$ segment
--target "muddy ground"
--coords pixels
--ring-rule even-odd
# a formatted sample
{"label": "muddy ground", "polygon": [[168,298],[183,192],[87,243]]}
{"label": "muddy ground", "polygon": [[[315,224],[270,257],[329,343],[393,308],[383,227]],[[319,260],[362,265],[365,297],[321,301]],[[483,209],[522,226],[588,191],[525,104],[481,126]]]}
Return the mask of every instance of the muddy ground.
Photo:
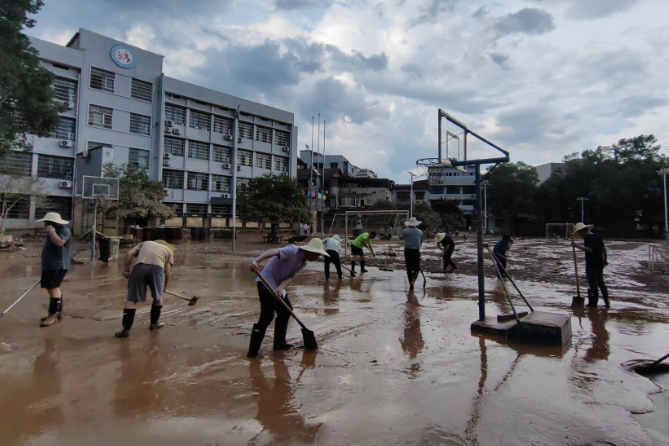
{"label": "muddy ground", "polygon": [[[62,287],[66,314],[60,325],[39,329],[39,317],[46,313],[47,294],[37,288],[0,320],[0,445],[322,445],[669,445],[669,380],[665,375],[648,379],[629,372],[621,365],[629,360],[661,357],[669,351],[669,275],[645,273],[640,261],[647,259],[647,244],[610,242],[606,278],[612,298],[612,309],[573,311],[568,307],[575,292],[571,250],[565,241],[518,240],[511,250],[509,270],[536,309],[571,314],[573,340],[563,347],[542,347],[472,334],[469,325],[478,317],[474,243],[459,244],[453,258],[460,267],[455,274],[440,274],[436,248],[427,245],[422,252],[428,287],[410,294],[400,258],[387,261],[395,271],[379,271],[369,259],[370,271],[361,277],[325,282],[321,263],[310,264],[287,289],[296,310],[321,343],[319,352],[291,351],[272,354],[270,328],[259,360],[246,360],[250,329],[259,312],[256,290],[246,260],[268,246],[247,240],[232,254],[229,242],[193,243],[178,246],[171,290],[202,297],[195,308],[168,296],[163,312],[166,328],[154,333],[148,330],[148,305],[139,308],[130,339],[115,339],[126,294],[119,264],[74,264]],[[0,309],[6,308],[39,278],[39,242],[25,250],[0,254]],[[503,291],[489,263],[486,269],[487,315],[510,312]],[[292,320],[288,338],[301,341],[298,325]]]}

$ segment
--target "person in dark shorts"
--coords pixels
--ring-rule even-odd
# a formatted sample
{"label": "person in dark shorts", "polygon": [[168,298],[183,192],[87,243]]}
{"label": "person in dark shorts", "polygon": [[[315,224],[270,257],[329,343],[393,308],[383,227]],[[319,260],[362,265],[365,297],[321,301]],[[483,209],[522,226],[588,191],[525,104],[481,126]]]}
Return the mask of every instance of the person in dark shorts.
{"label": "person in dark shorts", "polygon": [[502,278],[507,277],[506,271],[507,263],[507,252],[513,242],[510,236],[504,235],[502,239],[497,242],[494,246],[493,251],[492,251],[495,257],[495,261],[500,271]]}
{"label": "person in dark shorts", "polygon": [[[150,330],[156,330],[161,328],[165,325],[159,321],[163,304],[162,295],[168,284],[171,276],[171,271],[174,261],[174,246],[162,240],[142,242],[126,253],[124,276],[129,279],[127,301],[124,309],[122,323],[123,329],[114,334],[119,338],[128,338],[134,321],[137,302],[146,302],[146,291],[148,287],[153,298],[150,315]],[[136,256],[137,260],[130,273],[132,262]]]}
{"label": "person in dark shorts", "polygon": [[[608,265],[608,257],[606,248],[600,237],[591,231],[594,225],[585,225],[581,222],[575,225],[572,237],[571,246],[584,251],[586,264],[586,277],[589,285],[588,296],[588,306],[593,307],[597,307],[598,301],[598,289],[602,294],[606,308],[610,308],[610,303],[608,291],[603,275],[604,267]],[[580,246],[572,239],[576,235],[584,239],[584,245]]]}
{"label": "person in dark shorts", "polygon": [[69,268],[70,264],[71,231],[65,225],[70,223],[62,219],[59,213],[49,212],[44,218],[36,222],[44,222],[47,238],[42,253],[41,264],[41,288],[46,289],[50,297],[47,317],[41,317],[41,327],[47,327],[53,325],[62,318],[63,304],[63,298],[60,288],[62,282]]}
{"label": "person in dark shorts", "polygon": [[[444,272],[452,272],[458,268],[452,259],[452,255],[454,250],[454,242],[452,238],[446,233],[438,233],[435,238],[436,243],[439,248],[441,244],[443,264],[442,267]],[[451,266],[451,270],[447,271],[449,265]]]}
{"label": "person in dark shorts", "polygon": [[340,263],[340,251],[341,245],[339,239],[339,235],[335,234],[331,237],[323,239],[324,248],[329,257],[325,257],[325,265],[324,269],[326,280],[329,280],[330,270],[330,263],[333,263],[337,272],[339,279],[342,279],[342,271]]}
{"label": "person in dark shorts", "polygon": [[259,356],[259,351],[267,328],[274,318],[275,311],[276,317],[273,350],[289,350],[293,345],[286,342],[286,335],[290,314],[283,305],[276,303],[277,298],[281,298],[292,310],[292,305],[285,290],[286,287],[292,280],[306,265],[308,261],[317,261],[320,256],[328,256],[324,249],[323,243],[319,238],[314,238],[305,246],[290,245],[277,249],[267,250],[253,260],[250,266],[251,271],[258,272],[260,262],[269,259],[261,274],[278,295],[274,295],[272,290],[268,290],[258,277],[256,281],[261,308],[261,312],[258,322],[253,325],[247,358],[255,358]]}
{"label": "person in dark shorts", "polygon": [[414,216],[404,223],[406,227],[401,233],[400,238],[404,241],[405,249],[405,262],[407,274],[410,286],[410,290],[414,290],[414,284],[421,269],[420,263],[421,259],[420,254],[420,250],[423,240],[423,232],[418,227],[422,222],[417,220]]}
{"label": "person in dark shorts", "polygon": [[373,257],[375,257],[374,251],[372,247],[371,240],[376,237],[376,233],[374,232],[369,233],[365,232],[359,235],[351,244],[352,264],[351,270],[354,274],[355,271],[356,261],[360,262],[361,269],[361,273],[368,272],[365,268],[365,261],[363,247],[367,247],[371,252]]}

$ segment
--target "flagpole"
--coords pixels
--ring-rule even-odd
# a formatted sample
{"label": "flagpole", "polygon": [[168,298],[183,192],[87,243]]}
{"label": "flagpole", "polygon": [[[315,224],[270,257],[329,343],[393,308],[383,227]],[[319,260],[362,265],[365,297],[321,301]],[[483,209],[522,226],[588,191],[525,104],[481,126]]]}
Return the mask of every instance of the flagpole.
{"label": "flagpole", "polygon": [[321,228],[321,232],[325,237],[324,228],[324,218],[325,198],[324,200],[325,194],[325,177],[324,173],[325,169],[325,138],[326,126],[326,122],[324,119],[323,124],[323,155],[322,178],[322,195],[323,193],[322,208]]}
{"label": "flagpole", "polygon": [[310,174],[310,178],[309,191],[311,192],[313,185],[313,155],[314,135],[314,116],[312,116],[312,143],[310,148],[311,158],[310,170],[311,170]]}
{"label": "flagpole", "polygon": [[[320,113],[318,113],[318,128],[317,139],[318,155],[318,159],[320,163]],[[316,199],[316,203],[318,203],[317,208],[317,210],[319,206],[322,206],[322,200],[318,201],[318,193],[317,191]],[[321,187],[316,189],[322,189],[322,177],[321,180]],[[321,213],[321,220],[322,218],[322,211]],[[318,168],[316,171],[318,172]]]}

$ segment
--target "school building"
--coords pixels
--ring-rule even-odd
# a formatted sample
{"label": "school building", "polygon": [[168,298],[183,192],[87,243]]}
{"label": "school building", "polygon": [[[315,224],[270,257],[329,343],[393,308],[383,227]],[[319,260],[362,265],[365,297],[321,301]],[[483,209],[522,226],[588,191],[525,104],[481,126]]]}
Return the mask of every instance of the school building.
{"label": "school building", "polygon": [[[166,194],[164,203],[176,205],[177,219],[170,220],[169,225],[187,224],[188,219],[193,218],[200,224],[216,217],[219,226],[231,226],[232,180],[235,173],[238,186],[247,183],[251,178],[270,173],[297,176],[297,132],[293,113],[264,105],[166,76],[163,72],[163,56],[115,40],[81,28],[65,46],[31,37],[32,45],[39,51],[43,66],[55,74],[55,99],[65,106],[59,127],[47,138],[29,136],[28,140],[33,146],[33,152],[13,152],[0,163],[0,174],[9,172],[32,176],[42,181],[42,189],[49,197],[48,208],[71,220],[75,233],[90,229],[87,200],[82,201],[82,176],[101,176],[105,163],[134,164],[144,170],[151,179],[163,181]],[[26,200],[13,208],[6,227],[30,227],[47,211]],[[238,125],[238,136],[234,137],[235,121]]]}

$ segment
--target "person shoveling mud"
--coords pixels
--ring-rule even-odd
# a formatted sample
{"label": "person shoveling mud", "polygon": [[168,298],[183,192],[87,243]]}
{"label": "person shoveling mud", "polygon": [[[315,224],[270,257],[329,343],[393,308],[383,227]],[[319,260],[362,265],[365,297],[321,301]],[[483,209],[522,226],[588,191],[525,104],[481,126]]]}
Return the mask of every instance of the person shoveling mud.
{"label": "person shoveling mud", "polygon": [[[123,329],[114,334],[119,338],[128,338],[134,321],[137,302],[146,302],[146,290],[148,285],[153,298],[150,315],[150,330],[156,330],[161,328],[165,325],[159,321],[163,304],[162,296],[171,276],[171,268],[174,262],[174,246],[162,240],[143,242],[132,249],[126,254],[124,276],[129,279],[127,301],[124,309],[122,323]],[[137,257],[137,261],[131,273],[130,268],[134,257]]]}
{"label": "person shoveling mud", "polygon": [[69,268],[70,260],[71,232],[66,226],[69,222],[62,219],[59,213],[52,212],[48,212],[44,218],[36,222],[44,222],[44,226],[47,233],[47,239],[43,248],[41,260],[42,260],[41,287],[47,290],[50,298],[47,316],[42,318],[40,326],[45,327],[53,325],[62,318],[63,304],[63,297],[60,290],[60,286]]}
{"label": "person shoveling mud", "polygon": [[335,234],[331,237],[325,238],[323,241],[325,250],[330,257],[325,257],[325,262],[324,271],[326,280],[329,280],[330,270],[330,263],[333,263],[337,272],[337,274],[340,280],[342,279],[342,269],[340,263],[340,258],[339,254],[340,252],[341,244],[339,240],[339,235]]}
{"label": "person shoveling mud", "polygon": [[513,241],[509,235],[504,235],[503,238],[496,243],[492,251],[494,255],[494,260],[497,264],[497,266],[501,272],[501,279],[506,278],[507,260],[507,252],[512,245]]}
{"label": "person shoveling mud", "polygon": [[[444,272],[453,272],[458,268],[452,259],[452,255],[454,250],[454,242],[452,238],[446,233],[438,233],[435,238],[438,249],[441,244],[442,254],[442,268]],[[451,270],[447,271],[449,265],[451,266]]]}
{"label": "person shoveling mud", "polygon": [[585,225],[581,222],[575,225],[572,236],[577,235],[584,239],[584,245],[580,246],[572,239],[571,246],[584,251],[586,263],[586,277],[589,286],[588,293],[588,306],[592,307],[596,307],[598,302],[598,289],[602,294],[606,308],[610,307],[608,291],[603,275],[604,267],[608,265],[608,257],[606,248],[600,237],[591,231],[594,225]]}
{"label": "person shoveling mud", "polygon": [[[260,279],[256,279],[258,292],[261,308],[261,312],[258,322],[253,325],[247,358],[255,358],[259,356],[259,351],[267,328],[274,318],[275,311],[276,313],[275,329],[273,350],[289,350],[293,345],[286,342],[286,336],[290,312],[281,304],[277,305],[276,299],[281,299],[292,310],[292,305],[285,290],[286,287],[292,280],[306,265],[308,261],[317,261],[321,255],[328,257],[329,255],[324,249],[323,243],[320,239],[314,238],[305,246],[290,245],[282,248],[267,250],[253,260],[250,266],[251,271],[259,273],[259,263],[265,260],[270,259],[262,271],[261,275],[273,290],[267,288]],[[277,293],[276,297],[273,292]]]}
{"label": "person shoveling mud", "polygon": [[414,284],[421,270],[420,261],[421,261],[420,250],[423,240],[423,232],[418,227],[422,222],[417,220],[414,216],[404,223],[406,227],[401,233],[400,238],[404,241],[405,249],[405,262],[407,275],[410,285],[410,290],[414,290]]}
{"label": "person shoveling mud", "polygon": [[365,257],[363,247],[367,247],[371,252],[373,257],[376,257],[371,242],[376,236],[376,232],[372,232],[370,233],[364,232],[357,237],[351,244],[351,253],[353,258],[352,263],[351,269],[352,273],[355,273],[356,259],[360,262],[361,269],[361,273],[368,272],[365,268]]}

